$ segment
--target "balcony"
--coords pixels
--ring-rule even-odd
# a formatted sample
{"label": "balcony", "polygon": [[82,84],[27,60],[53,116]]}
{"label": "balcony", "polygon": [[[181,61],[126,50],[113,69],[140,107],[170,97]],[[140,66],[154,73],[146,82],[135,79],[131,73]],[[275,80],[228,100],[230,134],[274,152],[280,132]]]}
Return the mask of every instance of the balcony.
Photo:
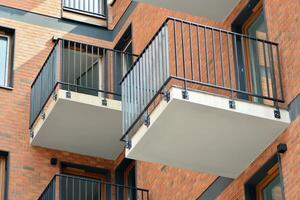
{"label": "balcony", "polygon": [[218,21],[222,21],[226,19],[226,18],[235,7],[238,4],[239,0],[228,0],[224,1],[214,0],[184,0],[186,1],[178,0],[162,0],[164,1],[158,0],[136,0],[134,1],[151,4],[155,6],[166,8],[172,10],[180,11],[186,13],[188,13],[195,16],[201,16],[206,17],[210,19]]}
{"label": "balcony", "polygon": [[62,17],[65,18],[91,24],[99,26],[107,26],[107,1],[105,0],[62,0]]}
{"label": "balcony", "polygon": [[261,153],[265,150],[288,125],[290,121],[288,112],[279,106],[284,102],[283,94],[278,44],[268,41],[258,39],[220,29],[173,18],[168,18],[158,31],[128,72],[122,79],[122,101],[123,135],[122,140],[127,143],[126,157],[141,160],[175,166],[232,178],[236,177]]}
{"label": "balcony", "polygon": [[84,200],[121,200],[130,199],[149,200],[149,190],[134,187],[130,187],[116,184],[103,182],[98,180],[80,177],[74,176],[69,175],[57,174],[52,179],[40,196],[38,200]]}
{"label": "balcony", "polygon": [[121,129],[121,88],[119,83],[123,74],[134,60],[135,56],[130,54],[82,43],[60,39],[59,38],[33,83],[31,89],[30,115],[31,145],[66,151],[87,155],[101,157],[109,159],[115,159],[123,149],[122,145],[119,141],[119,136]]}

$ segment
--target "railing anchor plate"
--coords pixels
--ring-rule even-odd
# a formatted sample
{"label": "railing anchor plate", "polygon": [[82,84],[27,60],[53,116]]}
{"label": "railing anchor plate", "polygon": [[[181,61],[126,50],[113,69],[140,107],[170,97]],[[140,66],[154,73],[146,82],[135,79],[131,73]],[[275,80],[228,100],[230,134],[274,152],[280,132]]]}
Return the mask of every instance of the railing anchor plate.
{"label": "railing anchor plate", "polygon": [[170,101],[170,92],[168,91],[163,91],[162,94],[164,98],[165,101],[168,102]]}
{"label": "railing anchor plate", "polygon": [[189,99],[188,92],[186,89],[182,91],[182,98],[188,100]]}
{"label": "railing anchor plate", "polygon": [[280,109],[278,108],[277,107],[274,111],[274,117],[278,119],[282,118],[281,117]]}
{"label": "railing anchor plate", "polygon": [[147,113],[144,117],[144,125],[147,127],[151,126],[150,125],[150,117]]}
{"label": "railing anchor plate", "polygon": [[72,92],[68,91],[66,93],[66,98],[71,98],[71,93]]}
{"label": "railing anchor plate", "polygon": [[236,109],[236,105],[234,100],[229,100],[229,108],[232,109]]}
{"label": "railing anchor plate", "polygon": [[107,106],[107,99],[102,99],[102,104],[103,106]]}

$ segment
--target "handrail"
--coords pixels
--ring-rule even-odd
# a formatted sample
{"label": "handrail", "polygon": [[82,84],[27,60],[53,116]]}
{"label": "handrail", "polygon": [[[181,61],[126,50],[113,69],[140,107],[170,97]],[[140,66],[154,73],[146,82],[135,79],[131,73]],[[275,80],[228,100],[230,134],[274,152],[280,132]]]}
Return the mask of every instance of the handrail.
{"label": "handrail", "polygon": [[[109,185],[111,192],[114,188],[118,190],[116,191],[123,189],[131,191],[135,191],[137,194],[135,195],[141,195],[143,199],[148,200],[149,200],[149,190],[143,188],[123,185],[110,182],[103,181],[95,179],[77,176],[57,173],[52,177],[50,181],[42,192],[38,198],[38,200],[50,199],[49,198],[49,197],[53,197],[51,199],[55,200],[58,195],[55,195],[59,192],[61,194],[63,186],[67,188],[66,189],[75,193],[80,192],[75,190],[73,187],[68,188],[68,185],[63,185],[62,178],[65,178],[66,180],[70,180],[73,182],[77,181],[79,183],[81,182],[105,186],[106,190]],[[101,188],[91,189],[96,193],[101,194]],[[118,193],[115,197],[116,200],[121,200],[126,198],[118,197]],[[85,193],[87,192],[87,188],[82,188],[82,189],[81,193]],[[55,187],[57,183],[61,186],[59,187]],[[54,189],[58,188],[59,190],[58,192]],[[100,196],[100,199],[102,199],[102,196]]]}
{"label": "handrail", "polygon": [[[270,105],[271,103],[278,110],[278,103],[283,103],[284,99],[282,82],[280,57],[278,43],[256,38],[241,34],[172,17],[168,17],[159,28],[127,72],[123,77],[120,83],[122,87],[122,93],[123,135],[120,141],[126,141],[129,133],[135,126],[138,122],[142,123],[144,114],[144,124],[148,126],[149,114],[153,109],[152,105],[155,100],[164,90],[168,90],[167,86],[171,79],[177,81],[183,89],[183,98],[186,98],[187,89],[191,84],[198,89],[210,92],[214,89],[221,90],[220,95],[224,95],[232,99],[234,98],[248,100]],[[210,88],[205,90],[204,86]],[[212,93],[219,93],[215,91]]]}
{"label": "handrail", "polygon": [[105,98],[112,98],[118,100],[121,98],[121,89],[118,83],[121,78],[122,78],[123,70],[132,63],[137,55],[112,49],[75,41],[71,40],[66,40],[62,38],[54,38],[54,45],[38,73],[31,86],[31,104],[29,128],[31,129],[38,117],[42,112],[49,99],[57,87],[58,86],[65,90],[99,96]]}
{"label": "handrail", "polygon": [[205,25],[198,23],[192,22],[185,20],[173,17],[167,17],[166,19],[158,29],[155,33],[152,38],[146,45],[144,49],[133,64],[132,65],[125,75],[123,77],[120,83],[121,84],[128,75],[132,69],[139,60],[142,55],[143,55],[145,51],[149,46],[153,40],[159,33],[165,24],[168,23],[169,20],[174,20],[180,22],[205,28],[223,32],[224,33],[232,34],[249,39],[267,43],[275,45],[278,45],[278,43],[270,41],[252,37],[244,34],[238,33],[223,29]]}

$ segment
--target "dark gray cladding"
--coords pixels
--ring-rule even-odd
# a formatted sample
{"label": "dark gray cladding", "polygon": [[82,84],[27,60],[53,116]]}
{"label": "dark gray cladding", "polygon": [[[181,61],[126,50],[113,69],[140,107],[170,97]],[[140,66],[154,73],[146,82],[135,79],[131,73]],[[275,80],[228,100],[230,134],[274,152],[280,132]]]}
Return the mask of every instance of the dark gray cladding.
{"label": "dark gray cladding", "polygon": [[291,121],[292,121],[297,118],[300,114],[300,94],[298,94],[292,101],[289,105],[288,109],[289,111]]}
{"label": "dark gray cladding", "polygon": [[201,195],[196,199],[199,200],[215,200],[225,189],[233,180],[234,179],[223,177],[218,177]]}

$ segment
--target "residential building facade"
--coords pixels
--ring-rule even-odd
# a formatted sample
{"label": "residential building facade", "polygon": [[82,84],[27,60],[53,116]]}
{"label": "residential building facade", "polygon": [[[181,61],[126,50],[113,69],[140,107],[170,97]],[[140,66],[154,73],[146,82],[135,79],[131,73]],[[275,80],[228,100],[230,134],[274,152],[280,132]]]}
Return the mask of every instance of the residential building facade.
{"label": "residential building facade", "polygon": [[293,200],[300,199],[300,84],[299,80],[300,70],[300,32],[298,27],[300,18],[300,2],[296,0],[234,0],[224,1],[214,0],[188,1],[170,0],[161,1],[153,0],[40,0],[6,1],[0,0],[0,199],[6,200],[57,199],[130,199],[161,200],[176,199],[180,200],[199,199]]}

